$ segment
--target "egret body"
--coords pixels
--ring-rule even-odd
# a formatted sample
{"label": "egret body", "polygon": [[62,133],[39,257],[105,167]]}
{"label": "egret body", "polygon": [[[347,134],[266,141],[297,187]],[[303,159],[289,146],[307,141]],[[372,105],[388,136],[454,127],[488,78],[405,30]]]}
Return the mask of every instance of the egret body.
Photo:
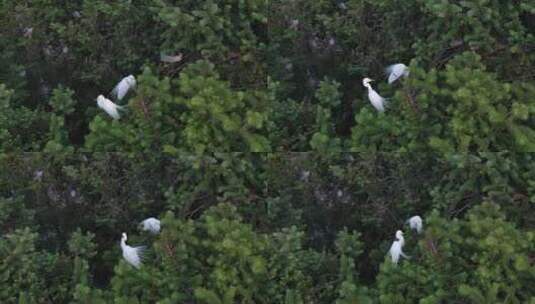
{"label": "egret body", "polygon": [[423,228],[423,221],[421,217],[417,215],[412,217],[407,221],[411,229],[415,230],[418,232],[416,233],[421,233]]}
{"label": "egret body", "polygon": [[120,115],[118,110],[124,108],[114,103],[110,100],[106,98],[102,95],[97,96],[97,105],[113,118],[115,119],[119,119]]}
{"label": "egret body", "polygon": [[161,221],[153,217],[151,217],[144,220],[140,223],[141,227],[142,230],[147,231],[154,234],[158,234],[159,233],[161,228]]}
{"label": "egret body", "polygon": [[364,78],[362,81],[364,88],[365,86],[368,90],[368,97],[371,103],[377,111],[382,112],[384,112],[385,108],[386,100],[382,97],[372,88],[370,84],[373,80],[369,78]]}
{"label": "egret body", "polygon": [[132,247],[126,244],[127,237],[126,233],[122,233],[121,243],[121,247],[123,255],[123,258],[130,264],[136,268],[140,269],[142,256],[145,249],[145,246]]}
{"label": "egret body", "polygon": [[33,33],[33,27],[29,27],[25,28],[23,33],[24,37],[29,38],[31,38]]}
{"label": "egret body", "polygon": [[182,61],[183,57],[184,56],[180,53],[176,55],[168,55],[163,53],[161,54],[160,55],[160,59],[162,62],[169,63],[174,63]]}
{"label": "egret body", "polygon": [[136,80],[134,76],[133,75],[129,75],[121,80],[112,91],[112,95],[116,96],[118,100],[122,100],[129,90],[134,89],[136,86]]}
{"label": "egret body", "polygon": [[403,76],[404,77],[408,77],[409,75],[409,71],[408,67],[404,64],[400,63],[396,64],[394,64],[387,67],[386,69],[386,73],[388,76],[388,83],[390,84],[394,82]]}
{"label": "egret body", "polygon": [[403,236],[403,232],[399,229],[396,233],[396,239],[392,244],[389,253],[391,257],[394,264],[397,264],[401,256],[408,259],[409,257],[403,253],[402,249],[405,243],[404,237]]}

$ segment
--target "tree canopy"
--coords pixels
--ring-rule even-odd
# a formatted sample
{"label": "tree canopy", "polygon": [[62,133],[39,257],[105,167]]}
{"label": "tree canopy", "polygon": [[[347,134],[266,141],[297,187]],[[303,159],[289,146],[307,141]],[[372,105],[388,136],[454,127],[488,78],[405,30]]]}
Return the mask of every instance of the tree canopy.
{"label": "tree canopy", "polygon": [[[535,46],[535,3],[528,1],[472,0],[179,0],[0,0],[0,303],[220,303],[338,303],[535,303]],[[123,259],[119,243],[123,232],[128,234],[128,245],[148,247],[139,270]],[[373,89],[387,100],[386,111],[376,112],[361,81],[366,77],[374,79]],[[388,254],[397,230],[404,231],[404,257],[396,265]],[[388,85],[385,67],[400,62],[408,66],[408,76]],[[137,83],[122,100],[113,96],[112,89],[127,75],[133,75]],[[97,105],[99,94],[120,106],[121,117],[115,120]],[[161,233],[153,234],[140,230],[139,222],[151,216],[161,220]],[[416,214],[423,218],[423,233],[413,231],[405,221]]]}

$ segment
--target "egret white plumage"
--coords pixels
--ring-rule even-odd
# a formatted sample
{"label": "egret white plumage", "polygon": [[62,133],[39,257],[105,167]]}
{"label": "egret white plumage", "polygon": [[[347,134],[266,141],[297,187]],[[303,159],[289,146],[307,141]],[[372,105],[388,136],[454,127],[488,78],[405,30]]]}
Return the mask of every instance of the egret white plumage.
{"label": "egret white plumage", "polygon": [[34,180],[41,181],[42,177],[43,177],[44,171],[42,170],[38,170],[34,172]]}
{"label": "egret white plumage", "polygon": [[362,81],[364,88],[365,86],[368,90],[368,97],[371,103],[377,111],[382,112],[384,112],[385,108],[386,101],[387,100],[382,97],[371,87],[370,82],[375,81],[369,78],[364,78]]}
{"label": "egret white plumage", "polygon": [[33,27],[28,27],[23,30],[23,36],[27,38],[31,38],[33,33]]}
{"label": "egret white plumage", "polygon": [[110,100],[106,98],[102,95],[97,96],[97,105],[113,118],[115,119],[119,119],[120,115],[118,110],[124,108],[114,103]]}
{"label": "egret white plumage", "polygon": [[336,3],[339,9],[343,10],[347,10],[346,0],[335,0]]}
{"label": "egret white plumage", "polygon": [[408,259],[410,257],[404,254],[402,250],[403,246],[404,246],[405,242],[403,235],[403,233],[401,230],[397,230],[396,233],[396,239],[392,244],[389,253],[391,257],[394,264],[397,264],[401,256]]}
{"label": "egret white plumage", "polygon": [[302,170],[300,176],[300,180],[307,182],[308,182],[311,172],[308,170]]}
{"label": "egret white plumage", "polygon": [[290,28],[294,30],[297,30],[299,25],[299,20],[297,19],[292,19],[290,22]]}
{"label": "egret white plumage", "polygon": [[421,233],[423,228],[423,221],[421,217],[417,215],[408,219],[407,222],[409,224],[410,228],[417,231],[417,233]]}
{"label": "egret white plumage", "polygon": [[153,217],[151,217],[144,220],[140,223],[141,227],[142,230],[147,231],[154,234],[158,234],[159,233],[161,228],[161,221]]}
{"label": "egret white plumage", "polygon": [[134,76],[133,75],[129,75],[129,76],[123,78],[116,86],[112,91],[112,95],[116,97],[118,100],[122,100],[129,90],[134,89],[136,85],[136,80]]}
{"label": "egret white plumage", "polygon": [[388,83],[390,84],[394,82],[403,76],[404,77],[408,77],[409,75],[409,70],[408,68],[405,64],[401,63],[397,63],[399,64],[394,64],[387,67],[385,71],[388,76]]}
{"label": "egret white plumage", "polygon": [[161,54],[160,55],[160,59],[162,62],[169,63],[174,63],[179,62],[183,59],[183,55],[180,53],[176,55],[168,55],[163,53]]}
{"label": "egret white plumage", "polygon": [[141,246],[133,247],[126,244],[127,236],[123,231],[121,241],[121,246],[123,257],[127,262],[136,268],[140,268],[142,260],[143,252],[144,251],[146,247],[145,246]]}

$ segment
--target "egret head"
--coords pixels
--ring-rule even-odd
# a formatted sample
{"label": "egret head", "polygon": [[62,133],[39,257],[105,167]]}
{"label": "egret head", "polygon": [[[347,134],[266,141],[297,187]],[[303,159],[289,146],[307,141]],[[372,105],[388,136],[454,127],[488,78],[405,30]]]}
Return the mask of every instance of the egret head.
{"label": "egret head", "polygon": [[395,235],[396,237],[396,239],[402,239],[403,237],[403,232],[401,230],[397,230]]}
{"label": "egret head", "polygon": [[402,63],[400,63],[396,65],[400,66],[399,67],[400,72],[402,72],[404,77],[408,77],[410,72],[409,71],[409,67]]}
{"label": "egret head", "polygon": [[122,235],[122,240],[125,241],[127,240],[127,234],[123,232]]}
{"label": "egret head", "polygon": [[368,86],[370,82],[374,81],[374,80],[367,77],[363,79],[362,82],[363,86],[367,87]]}
{"label": "egret head", "polygon": [[129,85],[134,86],[136,85],[136,81],[134,76],[132,75],[130,75],[126,77],[126,80]]}
{"label": "egret head", "polygon": [[96,100],[98,102],[99,101],[101,101],[106,98],[102,95],[99,95]]}

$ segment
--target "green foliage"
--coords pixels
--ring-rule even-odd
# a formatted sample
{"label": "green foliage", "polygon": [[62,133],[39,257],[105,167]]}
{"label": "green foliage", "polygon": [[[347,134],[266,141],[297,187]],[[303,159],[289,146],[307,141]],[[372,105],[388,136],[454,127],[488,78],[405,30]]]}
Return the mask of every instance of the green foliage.
{"label": "green foliage", "polygon": [[493,73],[487,72],[480,61],[480,57],[473,53],[464,53],[453,60],[447,65],[445,70],[425,72],[415,66],[411,66],[411,77],[404,85],[404,92],[397,92],[392,102],[393,106],[387,114],[374,115],[366,108],[356,115],[357,125],[353,129],[351,146],[357,151],[367,150],[420,151],[437,151],[445,154],[457,151],[461,152],[494,151],[512,149],[518,151],[534,151],[535,134],[531,128],[534,110],[532,101],[535,87],[528,83],[501,83]]}
{"label": "green foliage", "polygon": [[3,287],[0,297],[3,303],[45,303],[49,301],[65,303],[70,300],[72,291],[77,284],[89,284],[89,266],[87,260],[95,255],[94,245],[91,241],[93,235],[84,236],[79,230],[74,234],[69,242],[70,254],[52,253],[38,249],[38,235],[27,227],[23,229],[18,229],[0,238],[0,255],[2,259],[0,266],[0,274]]}
{"label": "green foliage", "polygon": [[176,121],[176,113],[179,109],[173,105],[169,79],[160,80],[147,67],[138,80],[138,87],[139,97],[130,103],[128,110],[120,122],[107,118],[105,112],[95,117],[89,126],[91,132],[87,135],[85,144],[89,150],[106,151],[125,151],[132,152],[138,150],[150,151],[159,145],[177,142],[176,130],[180,127]]}
{"label": "green foliage", "polygon": [[45,270],[40,267],[40,261],[44,261],[44,257],[40,257],[35,248],[35,239],[38,236],[27,228],[23,230],[17,230],[13,233],[4,237],[0,240],[1,263],[0,269],[2,285],[8,287],[2,289],[0,296],[1,301],[7,303],[16,303],[20,293],[24,293],[24,297],[27,301],[36,302],[41,299],[40,292],[44,290],[45,283],[36,270]]}
{"label": "green foliage", "polygon": [[171,154],[176,154],[182,151],[199,153],[217,151],[249,151],[256,152],[270,150],[270,144],[265,135],[267,118],[267,96],[258,90],[238,91],[234,90],[224,81],[220,80],[212,64],[205,61],[199,61],[185,68],[178,80],[172,82],[167,78],[160,80],[147,68],[139,79],[138,95],[129,105],[130,111],[127,118],[120,123],[114,120],[103,119],[98,115],[90,125],[91,132],[86,139],[86,147],[91,150],[134,151],[140,149],[150,151],[159,147]]}
{"label": "green foliage", "polygon": [[[75,102],[72,98],[74,91],[67,89],[61,88],[61,86],[53,90],[50,103],[54,111],[50,118],[49,127],[50,136],[51,140],[48,141],[44,148],[44,152],[49,153],[58,153],[69,147],[69,135],[65,123],[65,116],[66,116],[74,112]],[[71,147],[66,151],[72,151],[72,147]]]}
{"label": "green foliage", "polygon": [[20,150],[24,151],[28,150],[39,149],[43,144],[43,138],[47,129],[46,116],[38,112],[23,106],[17,106],[13,101],[13,91],[6,88],[5,84],[0,84],[0,151],[15,151]]}
{"label": "green foliage", "polygon": [[531,215],[531,210],[534,199],[528,194],[532,192],[530,184],[535,174],[535,170],[533,166],[532,155],[528,153],[515,154],[506,152],[500,153],[458,154],[449,155],[443,160],[446,170],[437,184],[430,192],[433,199],[433,205],[447,214],[456,215],[463,213],[474,201],[481,201],[488,200],[499,203],[504,212],[523,226],[531,226],[533,222]]}
{"label": "green foliage", "polygon": [[[123,295],[130,294],[128,301],[150,302],[158,300],[167,303],[196,300],[202,303],[270,303],[282,299],[287,288],[295,290],[303,290],[312,279],[303,274],[304,266],[299,258],[302,252],[301,241],[302,234],[292,229],[270,235],[255,233],[250,225],[245,224],[236,213],[236,209],[228,205],[220,205],[207,211],[196,221],[185,221],[177,219],[169,212],[163,220],[164,231],[154,245],[155,260],[149,265],[143,267],[140,272],[121,262],[115,269],[116,275],[112,282],[116,299],[126,299]],[[155,287],[146,289],[146,284]]]}
{"label": "green foliage", "polygon": [[357,259],[362,252],[362,244],[358,241],[359,235],[358,233],[351,234],[346,231],[348,230],[342,230],[338,235],[336,242],[337,249],[340,255],[340,268],[339,272],[340,278],[340,284],[338,290],[339,298],[336,302],[337,304],[354,303],[372,303],[372,300],[365,295],[366,289],[358,287],[357,280],[355,276],[356,269],[354,260]]}
{"label": "green foliage", "polygon": [[217,151],[248,151],[257,152],[270,150],[269,141],[261,134],[268,116],[267,105],[267,97],[262,92],[254,91],[232,91],[227,84],[219,80],[219,76],[214,71],[213,65],[200,61],[185,69],[178,81],[182,96],[175,101],[186,108],[180,118],[184,126],[183,132],[186,145],[196,152]]}
{"label": "green foliage", "polygon": [[[0,273],[3,285],[2,302],[110,303],[182,302],[229,303],[370,303],[376,301],[388,303],[487,301],[519,303],[531,301],[533,236],[532,206],[534,170],[530,154],[485,152],[477,154],[451,154],[444,157],[422,153],[330,154],[301,153],[280,154],[215,153],[211,155],[181,154],[176,156],[121,154],[39,154],[1,155],[0,160],[0,226],[5,233],[0,240]],[[122,231],[129,233],[128,245],[145,245],[149,248],[140,270],[123,261],[118,243]],[[405,251],[411,258],[393,266],[386,255],[396,229],[404,229],[406,237]],[[151,235],[138,230],[139,221],[151,215],[163,220],[160,235]],[[424,234],[411,233],[403,221],[415,213],[424,217]]]}
{"label": "green foliage", "polygon": [[[520,151],[533,151],[533,89],[531,77],[535,58],[530,50],[535,38],[533,30],[533,6],[518,2],[504,3],[497,1],[403,1],[379,1],[274,1],[271,10],[272,20],[270,52],[273,59],[272,79],[280,83],[279,99],[284,100],[289,97],[306,105],[313,95],[319,79],[326,76],[340,83],[342,101],[336,110],[345,114],[335,116],[329,121],[337,124],[335,136],[329,135],[329,139],[335,140],[339,137],[350,138],[345,149],[356,151],[495,151],[509,149]],[[376,78],[383,74],[384,68],[394,62],[411,63],[410,76],[402,85],[386,86],[377,82],[377,90],[382,96],[391,99],[386,114],[375,114],[360,83],[363,77]],[[313,139],[314,144],[327,141],[327,136],[307,132],[307,128],[300,128],[294,140]],[[317,120],[309,119],[301,109],[299,120],[313,128],[321,128]],[[355,119],[349,120],[349,114],[355,112]]]}
{"label": "green foliage", "polygon": [[0,225],[3,231],[16,230],[14,229],[30,226],[34,219],[35,210],[30,209],[25,207],[24,200],[24,196],[13,196],[9,197],[0,197]]}
{"label": "green foliage", "polygon": [[[10,107],[0,118],[3,150],[36,151],[67,153],[77,150],[89,152],[147,152],[155,150],[174,155],[184,152],[351,151],[438,151],[442,153],[511,150],[534,152],[533,109],[534,88],[532,82],[535,58],[532,46],[535,42],[534,6],[525,2],[477,1],[376,1],[338,0],[304,1],[227,0],[177,1],[152,0],[143,2],[92,0],[59,5],[49,1],[4,1],[0,6],[0,74],[2,107]],[[378,93],[390,100],[386,114],[377,114],[369,104],[361,79],[365,77],[380,79],[385,67],[395,62],[411,63],[409,77],[390,87],[376,81]],[[120,78],[132,74],[138,78],[138,89],[119,104],[127,106],[120,121],[112,121],[95,103],[96,96],[109,93]],[[160,55],[181,56],[176,63],[161,62]]]}
{"label": "green foliage", "polygon": [[[535,6],[531,1],[457,0],[209,0],[85,1],[0,0],[0,303],[342,303],[535,303],[533,262],[535,185],[535,131],[535,51]],[[120,232],[128,233],[128,244],[148,246],[141,269],[135,269],[121,257]],[[413,257],[392,265],[386,254],[397,229],[405,231],[405,252]],[[372,87],[389,102],[384,114],[375,111],[361,82],[365,76],[376,80]],[[408,65],[411,74],[387,85],[384,68],[398,62]],[[111,94],[119,79],[134,74],[137,85],[120,101]],[[100,94],[122,107],[120,119],[113,119],[96,104]],[[162,233],[155,235],[140,230],[139,222],[148,217],[162,218]],[[416,213],[424,218],[424,234],[414,234],[404,222]]]}
{"label": "green foliage", "polygon": [[454,302],[459,301],[469,301],[475,303],[500,302],[507,303],[524,303],[532,299],[531,286],[534,274],[533,267],[529,267],[529,255],[533,250],[534,233],[520,231],[511,223],[506,221],[498,206],[490,203],[485,203],[472,209],[464,220],[446,221],[435,212],[428,218],[426,232],[418,242],[413,259],[404,261],[401,266],[397,267],[390,263],[383,264],[378,278],[380,299],[384,303],[434,303],[438,301]]}
{"label": "green foliage", "polygon": [[263,41],[256,35],[254,27],[264,25],[267,21],[266,9],[268,2],[260,0],[250,1],[246,3],[237,1],[175,1],[175,5],[169,5],[164,1],[158,0],[156,8],[159,20],[169,26],[163,34],[165,49],[188,49],[198,51],[207,56],[221,57],[231,50],[237,50],[244,52],[243,56],[249,57],[254,56],[254,47]]}
{"label": "green foliage", "polygon": [[320,128],[317,132],[313,134],[310,144],[311,148],[317,151],[323,152],[328,151],[339,151],[340,139],[332,138],[335,134],[335,129],[331,121],[332,115],[331,108],[336,108],[340,103],[340,96],[338,92],[339,83],[326,80],[320,83],[320,86],[316,93],[316,98],[318,99],[319,103],[316,110],[316,125]]}

